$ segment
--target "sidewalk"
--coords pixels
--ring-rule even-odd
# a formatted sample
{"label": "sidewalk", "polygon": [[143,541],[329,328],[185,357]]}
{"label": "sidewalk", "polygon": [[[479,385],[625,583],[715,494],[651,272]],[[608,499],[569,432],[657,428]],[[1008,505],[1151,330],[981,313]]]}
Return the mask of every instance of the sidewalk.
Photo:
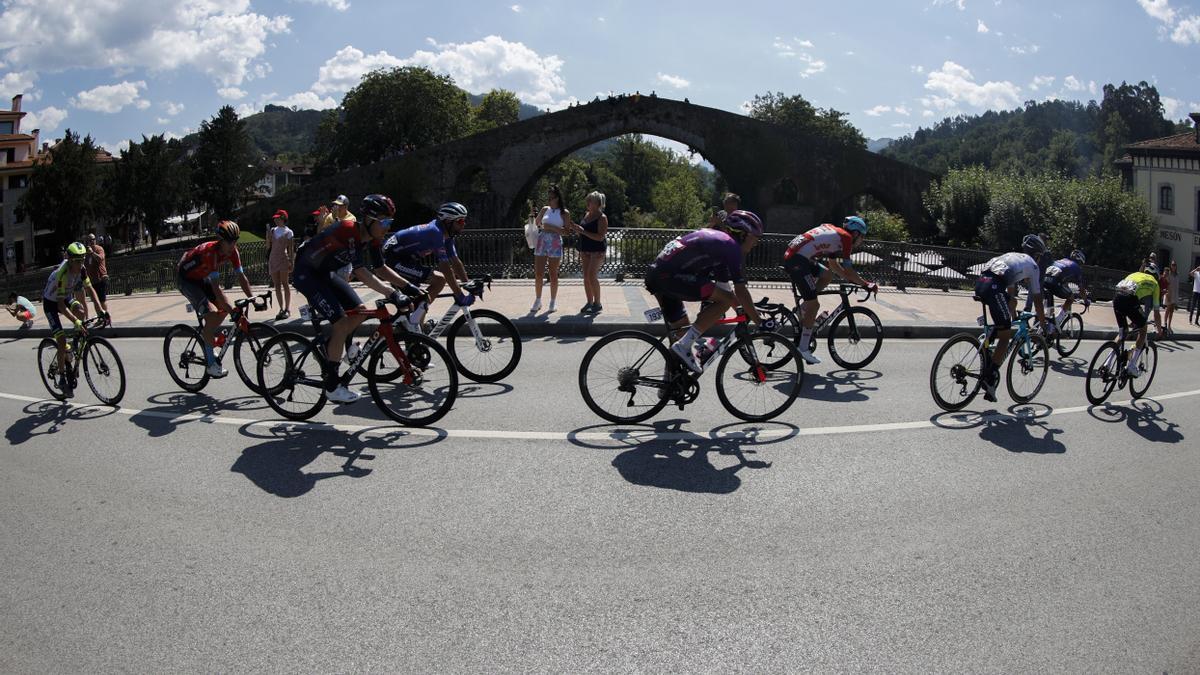
{"label": "sidewalk", "polygon": [[[595,316],[584,316],[578,312],[586,301],[581,279],[572,279],[561,282],[556,312],[548,313],[549,289],[544,290],[542,310],[535,315],[528,312],[534,296],[532,280],[496,280],[476,306],[497,311],[513,319],[524,337],[602,335],[620,329],[645,329],[649,326],[642,313],[657,305],[639,281],[602,281],[601,295],[605,311]],[[966,293],[911,288],[906,292],[882,287],[879,295],[863,304],[878,314],[888,338],[941,338],[965,330],[974,330],[982,307]],[[108,304],[115,325],[103,334],[115,337],[161,336],[173,324],[195,322],[182,296],[174,292],[109,297]],[[1108,303],[1095,303],[1084,316],[1086,338],[1106,338],[1115,331],[1115,320]],[[310,325],[298,317],[303,298],[292,289],[292,318],[276,323],[273,318],[278,310],[274,305],[265,312],[253,314],[252,320],[267,321],[281,330],[310,332]],[[0,337],[37,337],[50,334],[44,317],[39,315],[32,330],[20,330],[12,320],[1,323]],[[753,295],[792,305],[790,289],[781,284],[750,284]],[[1177,309],[1174,321],[1177,340],[1200,340],[1200,328],[1187,324],[1187,311]],[[451,301],[444,298],[435,303],[429,318],[441,317]],[[361,296],[370,306],[380,295],[358,285]],[[822,296],[822,308],[830,310],[836,305],[837,296]],[[230,291],[240,297],[239,289]]]}

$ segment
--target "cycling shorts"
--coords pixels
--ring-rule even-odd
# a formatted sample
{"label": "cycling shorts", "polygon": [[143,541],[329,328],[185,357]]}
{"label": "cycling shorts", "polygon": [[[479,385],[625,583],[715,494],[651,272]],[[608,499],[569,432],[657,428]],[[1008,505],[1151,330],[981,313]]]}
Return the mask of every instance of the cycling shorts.
{"label": "cycling shorts", "polygon": [[992,325],[1001,330],[1008,330],[1012,324],[1012,317],[1009,305],[1009,294],[1002,277],[996,277],[989,274],[984,274],[978,279],[975,290],[975,299],[983,303],[991,319]]}
{"label": "cycling shorts", "polygon": [[345,279],[338,274],[311,269],[306,266],[298,266],[293,273],[293,285],[308,301],[311,310],[332,324],[344,317],[346,311],[361,306],[362,302],[359,296]]}
{"label": "cycling shorts", "polygon": [[416,284],[425,284],[432,275],[435,268],[420,264],[420,259],[416,258],[401,258],[394,261],[388,266],[407,281]]}
{"label": "cycling shorts", "polygon": [[1063,282],[1058,276],[1045,277],[1042,285],[1045,296],[1050,296],[1057,297],[1064,300],[1074,300],[1075,294],[1068,288],[1068,284]]}
{"label": "cycling shorts", "polygon": [[645,277],[645,287],[656,299],[667,321],[673,323],[684,319],[687,315],[683,303],[704,301],[710,297],[716,287],[716,283],[707,277],[701,278],[695,275],[660,272],[652,263]]}
{"label": "cycling shorts", "polygon": [[1113,310],[1119,327],[1123,330],[1128,330],[1128,324],[1132,324],[1134,329],[1144,328],[1147,324],[1147,315],[1152,306],[1152,299],[1139,300],[1135,294],[1117,293],[1114,297],[1112,303]]}
{"label": "cycling shorts", "polygon": [[200,282],[188,279],[181,272],[177,277],[177,284],[180,292],[192,305],[194,311],[198,317],[204,317],[210,310],[210,303],[216,304],[216,296],[210,282]]}
{"label": "cycling shorts", "polygon": [[43,312],[54,336],[57,336],[64,332],[60,318],[58,308],[58,302],[46,299],[43,299]]}
{"label": "cycling shorts", "polygon": [[802,255],[793,255],[787,259],[784,265],[785,270],[802,298],[807,301],[817,300],[818,295],[818,283],[821,276],[827,271],[826,267]]}

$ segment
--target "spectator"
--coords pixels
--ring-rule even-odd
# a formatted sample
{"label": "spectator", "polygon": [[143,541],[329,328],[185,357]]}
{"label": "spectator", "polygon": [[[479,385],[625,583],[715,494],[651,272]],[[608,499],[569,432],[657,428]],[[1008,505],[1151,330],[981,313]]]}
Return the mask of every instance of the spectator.
{"label": "spectator", "polygon": [[1140,272],[1147,273],[1157,278],[1159,272],[1157,262],[1157,256],[1155,252],[1151,252],[1145,259],[1141,267]]}
{"label": "spectator", "polygon": [[269,275],[273,285],[279,311],[274,319],[281,320],[290,317],[290,289],[289,276],[294,265],[295,255],[294,232],[287,226],[288,212],[281,209],[276,211],[272,218],[273,226],[268,233],[267,244]]}
{"label": "spectator", "polygon": [[1178,271],[1176,262],[1172,260],[1164,266],[1158,285],[1162,291],[1162,304],[1165,309],[1164,327],[1168,334],[1172,331],[1171,324],[1174,311],[1177,303],[1178,283]]}
{"label": "spectator", "polygon": [[107,305],[107,289],[109,278],[107,271],[105,249],[97,243],[97,237],[93,232],[85,236],[84,244],[88,252],[85,258],[85,266],[94,288],[102,304]]}
{"label": "spectator", "polygon": [[561,191],[557,185],[551,185],[549,191],[548,204],[541,209],[535,221],[540,231],[534,253],[535,257],[535,301],[531,307],[530,313],[537,313],[542,307],[541,299],[543,284],[543,276],[548,265],[549,271],[551,295],[548,312],[555,312],[558,286],[558,275],[563,251],[562,236],[565,231],[572,228],[569,211],[565,208]]}
{"label": "spectator", "polygon": [[1191,271],[1189,275],[1193,282],[1193,293],[1189,308],[1189,320],[1196,325],[1200,325],[1200,265],[1199,265]]}
{"label": "spectator", "polygon": [[741,208],[741,199],[739,195],[729,192],[724,195],[723,200],[723,210],[727,213],[731,213]]}
{"label": "spectator", "polygon": [[587,211],[581,223],[573,224],[573,231],[579,235],[578,248],[582,264],[587,304],[582,308],[581,313],[599,313],[603,309],[600,298],[599,270],[604,261],[606,250],[606,235],[609,221],[603,211],[606,203],[605,194],[593,190],[586,198]]}
{"label": "spectator", "polygon": [[18,295],[14,293],[10,293],[8,303],[5,307],[10,313],[15,318],[22,323],[21,329],[27,329],[31,327],[36,316],[36,310],[34,306],[27,298]]}
{"label": "spectator", "polygon": [[313,211],[308,215],[305,229],[302,237],[301,244],[316,236],[319,224],[323,224],[325,215],[324,206]]}
{"label": "spectator", "polygon": [[[338,196],[333,202],[331,206],[331,212],[326,220],[326,227],[332,226],[346,221],[357,222],[356,216],[348,210],[348,200],[347,196],[343,194]],[[338,270],[339,274],[349,282],[353,269],[352,264],[348,264]]]}

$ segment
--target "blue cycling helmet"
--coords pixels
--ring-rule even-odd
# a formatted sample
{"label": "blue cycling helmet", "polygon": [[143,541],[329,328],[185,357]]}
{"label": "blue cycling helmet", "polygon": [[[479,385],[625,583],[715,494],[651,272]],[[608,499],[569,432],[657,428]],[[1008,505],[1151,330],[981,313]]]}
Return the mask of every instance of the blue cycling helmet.
{"label": "blue cycling helmet", "polygon": [[1069,258],[1080,265],[1085,265],[1085,255],[1080,249],[1075,249],[1069,254]]}
{"label": "blue cycling helmet", "polygon": [[842,227],[845,230],[852,233],[858,233],[865,237],[868,231],[868,225],[860,216],[848,216],[843,220]]}

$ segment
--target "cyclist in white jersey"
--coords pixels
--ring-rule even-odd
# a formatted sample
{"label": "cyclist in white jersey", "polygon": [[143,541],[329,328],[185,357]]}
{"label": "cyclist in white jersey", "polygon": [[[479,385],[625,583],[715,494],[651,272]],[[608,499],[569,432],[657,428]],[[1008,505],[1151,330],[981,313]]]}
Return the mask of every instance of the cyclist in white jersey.
{"label": "cyclist in white jersey", "polygon": [[1029,234],[1022,241],[1023,253],[1011,252],[996,257],[986,262],[976,286],[975,298],[984,304],[991,317],[996,344],[991,361],[991,374],[984,382],[984,399],[995,403],[995,391],[1000,379],[1000,365],[1004,362],[1013,332],[1012,323],[1016,309],[1017,285],[1025,285],[1032,298],[1039,327],[1045,325],[1045,317],[1041,284],[1041,273],[1035,257],[1044,254],[1047,248],[1038,235]]}

